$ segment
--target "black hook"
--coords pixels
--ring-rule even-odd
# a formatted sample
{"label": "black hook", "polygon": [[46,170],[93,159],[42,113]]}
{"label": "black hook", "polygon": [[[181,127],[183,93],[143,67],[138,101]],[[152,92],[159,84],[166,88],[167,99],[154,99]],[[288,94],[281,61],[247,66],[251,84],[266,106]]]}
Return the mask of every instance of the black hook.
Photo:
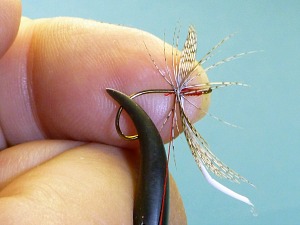
{"label": "black hook", "polygon": [[169,191],[168,165],[165,151],[163,143],[158,131],[153,122],[143,109],[128,96],[118,91],[111,89],[106,89],[109,95],[115,99],[127,112],[133,121],[137,130],[138,136],[140,143],[141,160],[140,161],[140,171],[139,175],[136,195],[134,205],[134,211],[133,215],[134,225],[168,225]]}

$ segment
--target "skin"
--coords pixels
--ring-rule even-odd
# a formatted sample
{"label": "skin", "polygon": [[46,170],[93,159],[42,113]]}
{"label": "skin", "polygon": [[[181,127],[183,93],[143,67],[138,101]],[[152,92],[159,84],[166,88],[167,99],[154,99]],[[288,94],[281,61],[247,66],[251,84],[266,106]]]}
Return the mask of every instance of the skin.
{"label": "skin", "polygon": [[[21,17],[21,2],[14,0],[0,0],[0,150],[0,224],[132,224],[132,216],[135,182],[139,157],[138,141],[130,142],[121,140],[114,129],[114,119],[118,106],[105,92],[106,86],[130,94],[144,89],[157,88],[169,88],[154,67],[144,46],[144,41],[159,67],[164,69],[163,42],[157,38],[140,30],[75,18],[57,18],[33,20]],[[171,106],[173,100],[160,95],[141,96],[138,101],[146,110],[158,127],[163,123],[166,113]],[[170,224],[186,224],[186,218],[181,198],[174,181],[170,181]],[[120,123],[125,133],[135,132],[131,123],[125,115]],[[163,140],[167,143],[171,124],[167,123],[162,131]],[[199,118],[199,112],[192,106],[188,114],[194,121]],[[204,108],[208,106],[208,97],[201,100]],[[167,51],[167,58],[171,57],[171,51]]]}

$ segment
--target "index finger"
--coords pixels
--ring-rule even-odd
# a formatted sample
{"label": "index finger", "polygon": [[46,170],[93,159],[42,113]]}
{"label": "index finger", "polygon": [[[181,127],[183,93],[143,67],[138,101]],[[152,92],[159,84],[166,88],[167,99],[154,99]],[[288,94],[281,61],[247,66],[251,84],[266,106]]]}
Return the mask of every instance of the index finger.
{"label": "index finger", "polygon": [[[160,68],[165,68],[164,58],[172,58],[170,46],[166,44],[166,56],[163,52],[164,43],[156,37],[136,29],[75,18],[57,18],[33,21],[29,20],[22,21],[19,33],[15,42],[0,62],[0,70],[2,74],[0,78],[0,123],[6,142],[0,146],[11,145],[31,140],[47,138],[68,139],[84,141],[94,141],[117,146],[128,147],[135,145],[130,142],[121,141],[115,130],[114,122],[117,105],[105,92],[105,88],[110,87],[129,94],[146,89],[165,88],[169,86],[155,68],[149,56],[149,52]],[[141,103],[158,127],[162,124],[173,101],[168,97],[154,95],[146,98],[141,98]],[[125,131],[132,132],[132,124],[124,119],[123,124]],[[165,129],[162,134],[164,141],[169,138],[169,129]],[[195,116],[196,110],[189,112]],[[149,51],[145,49],[145,43]]]}

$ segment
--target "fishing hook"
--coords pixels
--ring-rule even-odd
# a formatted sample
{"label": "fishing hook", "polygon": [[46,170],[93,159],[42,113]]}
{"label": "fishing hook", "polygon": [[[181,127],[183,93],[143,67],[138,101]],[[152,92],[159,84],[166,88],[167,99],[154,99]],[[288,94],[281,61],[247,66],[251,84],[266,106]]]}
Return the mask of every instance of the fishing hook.
{"label": "fishing hook", "polygon": [[[167,95],[170,94],[174,94],[177,92],[173,89],[151,89],[147,90],[144,90],[133,94],[128,97],[131,99],[133,99],[142,95],[157,93],[162,93]],[[115,126],[118,133],[123,139],[128,140],[136,140],[138,137],[138,135],[125,135],[122,131],[120,127],[119,120],[120,122],[120,117],[124,107],[121,105],[118,110],[117,115],[115,121]],[[206,90],[201,90],[201,95],[204,94],[208,94],[212,92],[212,90],[213,89],[209,88]],[[191,92],[186,92],[184,93],[192,95],[196,95],[198,94],[193,94],[193,91],[189,91]]]}
{"label": "fishing hook", "polygon": [[168,166],[164,145],[157,129],[150,118],[143,109],[128,96],[116,90],[107,88],[106,90],[110,96],[116,100],[127,112],[131,118],[137,130],[138,134],[135,139],[139,138],[140,144],[141,159],[140,162],[140,170],[138,178],[137,190],[134,204],[133,219],[134,225],[168,225],[169,197],[169,189]]}

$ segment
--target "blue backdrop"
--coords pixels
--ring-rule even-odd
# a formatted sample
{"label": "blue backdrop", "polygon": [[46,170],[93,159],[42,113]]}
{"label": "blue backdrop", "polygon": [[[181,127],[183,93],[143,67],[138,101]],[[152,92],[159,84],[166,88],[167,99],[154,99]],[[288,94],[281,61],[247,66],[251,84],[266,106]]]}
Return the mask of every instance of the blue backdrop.
{"label": "blue backdrop", "polygon": [[253,216],[248,206],[220,193],[206,183],[193,160],[183,136],[176,143],[176,151],[177,167],[171,161],[171,170],[178,184],[186,209],[189,224],[194,225],[202,224],[221,225],[241,224],[245,225],[264,224],[280,225],[300,224],[299,214],[300,210],[300,181],[296,173],[300,156],[299,150],[300,110],[299,104],[300,82],[299,67],[300,53],[299,49],[300,31],[300,2],[296,0],[278,1],[259,0],[249,1],[234,1],[194,0],[179,1],[173,0],[163,1],[125,0],[121,1],[111,0],[38,0],[23,0],[23,15],[33,18],[61,16],[70,16],[87,18],[110,23],[114,23],[138,28],[149,32],[161,38],[166,32],[166,41],[171,43],[177,20],[182,25],[181,40],[185,38],[188,25],[192,23],[198,32],[198,59],[221,39],[231,33],[237,32],[234,38],[222,47],[217,59],[251,50],[264,50],[226,64],[208,73],[211,81],[242,81],[250,85],[250,88],[235,87],[218,90],[213,93],[210,112],[217,116],[240,126],[245,129],[231,128],[209,117],[199,122],[196,127],[206,139],[215,153],[225,162],[253,182],[257,188],[255,189],[245,184],[238,185],[222,180],[227,185],[235,190],[248,196],[255,204],[258,216]]}

